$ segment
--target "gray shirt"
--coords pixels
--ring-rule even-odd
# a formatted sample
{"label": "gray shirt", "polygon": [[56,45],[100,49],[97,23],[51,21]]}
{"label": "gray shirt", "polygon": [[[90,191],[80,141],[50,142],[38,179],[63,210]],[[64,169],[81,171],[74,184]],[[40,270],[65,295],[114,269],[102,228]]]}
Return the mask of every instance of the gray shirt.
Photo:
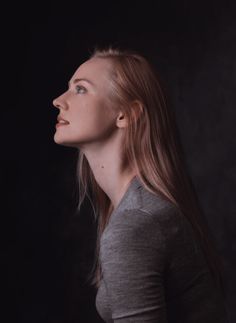
{"label": "gray shirt", "polygon": [[96,308],[103,320],[108,323],[144,322],[155,323],[178,323],[226,323],[226,317],[224,303],[221,296],[215,288],[204,257],[189,221],[181,214],[173,204],[149,192],[135,176],[131,181],[117,208],[112,213],[108,224],[101,237],[100,244],[100,257],[102,272],[102,279],[96,295]]}

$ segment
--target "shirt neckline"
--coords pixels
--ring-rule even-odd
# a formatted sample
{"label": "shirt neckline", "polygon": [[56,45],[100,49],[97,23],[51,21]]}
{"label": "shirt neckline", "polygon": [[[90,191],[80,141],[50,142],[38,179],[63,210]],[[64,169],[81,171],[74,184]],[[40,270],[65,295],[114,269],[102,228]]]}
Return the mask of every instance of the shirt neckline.
{"label": "shirt neckline", "polygon": [[122,205],[125,201],[129,195],[129,193],[133,188],[137,188],[141,186],[141,183],[136,175],[130,180],[130,181],[125,192],[122,197],[116,208],[113,210],[111,215],[115,214],[119,209],[120,211],[120,209]]}

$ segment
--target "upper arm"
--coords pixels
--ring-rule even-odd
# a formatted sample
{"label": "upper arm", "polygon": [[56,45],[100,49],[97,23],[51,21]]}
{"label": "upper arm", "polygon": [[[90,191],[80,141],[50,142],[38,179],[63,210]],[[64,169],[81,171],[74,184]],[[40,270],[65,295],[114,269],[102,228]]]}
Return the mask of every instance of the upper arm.
{"label": "upper arm", "polygon": [[137,210],[128,210],[124,213],[118,215],[111,225],[101,241],[101,254],[100,252],[103,279],[105,284],[114,322],[155,322],[162,323],[167,322],[164,283],[164,274],[166,259],[166,249],[165,238],[159,225],[154,216],[143,211]]}

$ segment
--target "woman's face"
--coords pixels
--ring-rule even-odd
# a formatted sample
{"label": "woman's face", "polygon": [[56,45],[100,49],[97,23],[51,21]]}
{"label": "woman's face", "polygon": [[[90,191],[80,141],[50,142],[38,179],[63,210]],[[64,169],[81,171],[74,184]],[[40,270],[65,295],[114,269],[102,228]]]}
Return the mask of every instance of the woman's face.
{"label": "woman's face", "polygon": [[90,143],[99,143],[109,138],[111,134],[116,127],[116,120],[117,114],[111,105],[111,101],[109,99],[109,85],[110,87],[109,74],[112,67],[112,64],[109,60],[97,58],[92,58],[81,65],[75,72],[70,81],[68,90],[53,101],[53,105],[60,110],[58,116],[67,121],[67,123],[61,123],[56,125],[56,131],[54,135],[54,141],[58,144],[80,148]]}

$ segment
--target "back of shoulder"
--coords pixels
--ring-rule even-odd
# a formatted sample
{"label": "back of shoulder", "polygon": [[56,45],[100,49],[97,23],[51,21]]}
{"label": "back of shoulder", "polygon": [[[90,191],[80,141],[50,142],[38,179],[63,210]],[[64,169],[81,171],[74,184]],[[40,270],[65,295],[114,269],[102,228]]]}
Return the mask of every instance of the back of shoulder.
{"label": "back of shoulder", "polygon": [[113,238],[118,236],[123,239],[127,238],[132,240],[132,237],[136,237],[135,240],[140,239],[144,240],[147,239],[151,243],[162,242],[166,244],[169,241],[176,239],[176,236],[181,235],[181,230],[183,230],[183,222],[182,215],[179,211],[174,205],[168,203],[159,207],[157,206],[155,210],[149,210],[145,208],[140,208],[124,209],[113,216],[110,220],[108,226],[104,232],[103,238]]}
{"label": "back of shoulder", "polygon": [[174,204],[162,198],[151,193],[143,188],[141,188],[133,194],[135,203],[131,203],[132,208],[122,208],[112,216],[104,233],[103,238],[119,238],[131,240],[132,237],[136,236],[135,240],[139,239],[143,240],[147,239],[151,245],[153,242],[157,248],[160,247],[160,243],[166,250],[171,252],[179,250],[183,248],[188,249],[188,253],[197,252],[199,251],[199,246],[195,235],[195,231],[190,222]]}

